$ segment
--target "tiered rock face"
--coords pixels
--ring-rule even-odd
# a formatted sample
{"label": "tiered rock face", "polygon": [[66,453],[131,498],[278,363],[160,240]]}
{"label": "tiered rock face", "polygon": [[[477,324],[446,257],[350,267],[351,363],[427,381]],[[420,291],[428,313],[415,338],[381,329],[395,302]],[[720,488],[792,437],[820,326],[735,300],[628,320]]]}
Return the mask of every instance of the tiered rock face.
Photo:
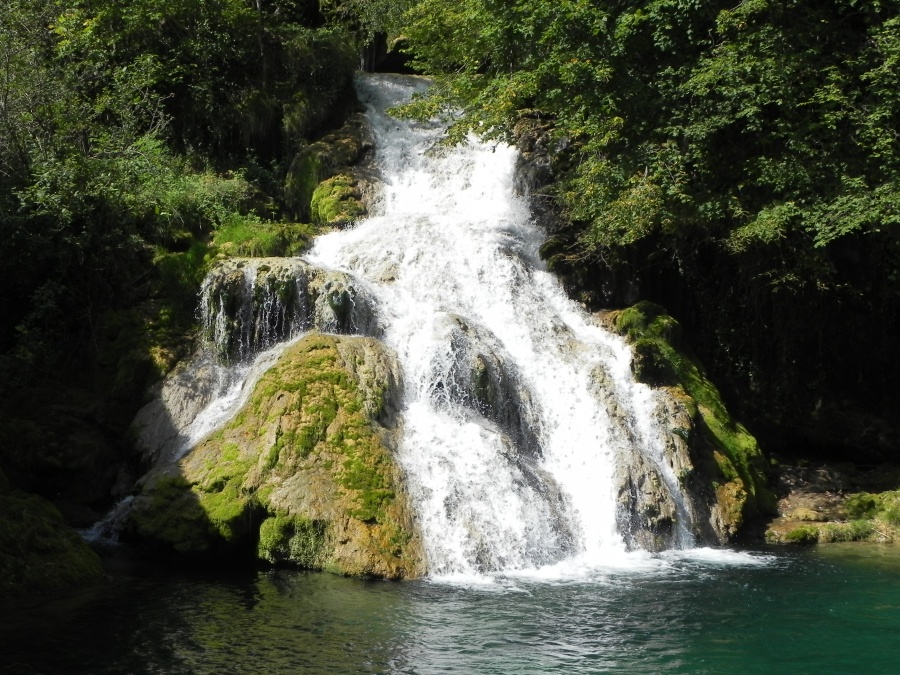
{"label": "tiered rock face", "polygon": [[157,467],[142,479],[124,534],[183,553],[205,554],[228,551],[234,554],[249,553],[275,564],[284,562],[351,575],[390,578],[416,577],[425,571],[421,545],[399,471],[390,454],[397,434],[396,410],[399,382],[395,360],[376,339],[310,333],[285,351],[275,366],[262,376],[246,404],[229,423],[197,445],[178,462]]}
{"label": "tiered rock face", "polygon": [[[756,519],[774,510],[774,494],[767,488],[765,459],[754,438],[742,425],[731,418],[716,387],[707,379],[700,365],[681,343],[679,324],[660,307],[648,302],[642,302],[626,310],[608,313],[604,323],[628,339],[634,353],[632,369],[637,379],[655,387],[662,397],[656,414],[668,427],[665,458],[698,517],[694,519],[699,542],[714,539],[721,543],[732,541],[747,520]],[[647,548],[655,548],[640,531],[649,532],[652,538],[673,528],[674,508],[668,490],[643,467],[628,467],[622,474],[629,476],[621,493],[624,513],[635,541]]]}

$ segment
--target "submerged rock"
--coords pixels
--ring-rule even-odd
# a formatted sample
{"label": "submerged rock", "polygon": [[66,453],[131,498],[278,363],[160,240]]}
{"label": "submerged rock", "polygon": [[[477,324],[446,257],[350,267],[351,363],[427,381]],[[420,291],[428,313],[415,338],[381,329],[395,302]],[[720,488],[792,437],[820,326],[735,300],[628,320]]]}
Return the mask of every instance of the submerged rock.
{"label": "submerged rock", "polygon": [[[732,541],[746,521],[757,520],[774,509],[774,496],[767,486],[765,459],[753,436],[730,416],[717,389],[707,378],[698,362],[680,343],[680,325],[660,307],[648,302],[642,302],[626,310],[609,313],[605,318],[607,324],[630,342],[634,353],[632,369],[637,379],[656,388],[662,398],[656,414],[668,424],[665,458],[700,517],[695,520],[696,534],[702,539],[715,538],[720,544]],[[669,502],[661,490],[644,488],[649,484],[644,479],[639,490],[630,487],[637,497],[632,501],[634,513],[640,513],[643,504],[664,504]]]}
{"label": "submerged rock", "polygon": [[275,365],[260,378],[246,404],[226,426],[201,442],[176,463],[155,468],[140,481],[140,493],[135,498],[123,535],[182,553],[205,554],[227,551],[239,555],[242,551],[272,563],[288,563],[350,575],[392,578],[415,577],[425,572],[421,545],[400,472],[391,454],[397,431],[397,401],[399,381],[395,360],[377,340],[363,337],[344,337],[311,333],[286,349]]}

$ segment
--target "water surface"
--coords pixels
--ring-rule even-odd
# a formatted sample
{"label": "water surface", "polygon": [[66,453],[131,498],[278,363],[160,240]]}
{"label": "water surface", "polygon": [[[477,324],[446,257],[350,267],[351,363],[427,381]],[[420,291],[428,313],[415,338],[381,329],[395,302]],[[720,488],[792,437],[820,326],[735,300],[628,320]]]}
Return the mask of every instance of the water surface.
{"label": "water surface", "polygon": [[892,673],[900,663],[900,552],[885,546],[831,545],[809,550],[728,554],[713,552],[641,557],[630,568],[572,570],[571,576],[504,576],[394,583],[354,580],[326,574],[279,570],[233,575],[128,566],[112,560],[108,583],[74,593],[5,605],[0,612],[0,673],[423,673]]}

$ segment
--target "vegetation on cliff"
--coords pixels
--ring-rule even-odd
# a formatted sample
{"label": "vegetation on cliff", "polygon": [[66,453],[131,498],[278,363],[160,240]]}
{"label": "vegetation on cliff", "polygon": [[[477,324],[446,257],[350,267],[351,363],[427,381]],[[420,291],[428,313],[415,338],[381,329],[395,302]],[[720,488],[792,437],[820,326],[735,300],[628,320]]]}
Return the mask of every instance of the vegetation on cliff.
{"label": "vegetation on cliff", "polygon": [[767,486],[765,459],[755,439],[744,426],[731,417],[715,385],[708,379],[702,366],[682,341],[681,326],[659,306],[644,301],[621,311],[611,313],[609,319],[615,331],[627,338],[634,353],[632,369],[638,380],[650,385],[667,388],[690,413],[692,429],[678,429],[678,433],[691,435],[689,444],[695,467],[709,485],[701,486],[700,492],[711,492],[714,511],[728,533],[733,537],[746,521],[757,520],[774,510],[775,498]]}
{"label": "vegetation on cliff", "polygon": [[[187,355],[195,329],[196,294],[208,265],[219,255],[293,255],[307,246],[317,228],[309,223],[309,200],[299,208],[289,189],[292,163],[315,139],[342,123],[357,105],[350,85],[365,24],[354,18],[359,10],[311,0],[140,0],[124,3],[107,0],[8,0],[0,13],[0,218],[0,462],[13,485],[54,499],[70,522],[82,525],[111,504],[117,479],[119,495],[129,487],[121,480],[135,471],[125,431],[151,384]],[[313,176],[312,188],[332,173]]]}

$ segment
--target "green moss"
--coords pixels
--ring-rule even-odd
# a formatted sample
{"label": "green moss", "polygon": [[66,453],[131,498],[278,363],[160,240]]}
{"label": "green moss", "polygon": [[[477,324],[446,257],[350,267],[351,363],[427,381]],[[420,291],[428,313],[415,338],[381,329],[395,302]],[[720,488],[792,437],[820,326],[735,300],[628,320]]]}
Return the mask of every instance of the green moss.
{"label": "green moss", "polygon": [[[179,551],[208,552],[236,546],[255,536],[253,517],[263,509],[271,514],[258,527],[258,556],[272,563],[288,563],[323,569],[336,565],[346,574],[367,574],[372,563],[358,563],[366,556],[353,551],[342,554],[355,562],[336,563],[332,557],[336,543],[329,538],[333,522],[319,519],[318,512],[308,504],[333,500],[339,529],[381,560],[382,569],[396,569],[398,554],[412,539],[398,523],[392,461],[366,411],[358,383],[347,371],[336,344],[339,338],[312,333],[287,350],[278,363],[261,377],[239,416],[191,452],[179,465],[186,478],[164,476],[146,488],[144,499],[153,495],[152,509],[137,518],[145,533]],[[288,481],[307,471],[311,479],[302,489],[314,492],[312,496],[282,489]]]}
{"label": "green moss", "polygon": [[766,488],[765,459],[754,438],[742,425],[731,418],[716,387],[707,377],[701,365],[682,343],[680,325],[659,306],[645,301],[615,314],[614,329],[628,340],[634,350],[633,369],[638,380],[654,386],[668,386],[682,389],[693,401],[698,414],[694,416],[699,428],[714,448],[714,459],[725,481],[738,481],[746,492],[745,516],[756,516],[774,510],[775,496]]}
{"label": "green moss", "polygon": [[149,497],[150,503],[147,507],[133,509],[128,534],[137,535],[158,545],[183,553],[205,553],[213,544],[214,532],[188,481],[180,475],[163,475],[149,485]]}
{"label": "green moss", "polygon": [[354,221],[365,215],[365,209],[362,203],[356,180],[349,175],[339,174],[321,182],[315,189],[310,200],[310,214],[314,222],[320,225],[343,225]]}
{"label": "green moss", "polygon": [[261,257],[284,256],[293,256],[301,254],[309,248],[315,236],[321,232],[321,228],[309,224],[295,223],[282,223],[246,217],[232,219],[218,228],[213,235],[214,252],[230,256]]}
{"label": "green moss", "polygon": [[99,581],[103,573],[99,558],[73,529],[66,526],[58,510],[44,499],[36,495],[0,488],[0,596],[21,592],[52,590]]}
{"label": "green moss", "polygon": [[298,517],[292,517],[285,514],[279,513],[264,520],[260,527],[258,549],[257,553],[259,558],[273,564],[289,562],[302,567],[313,568],[320,568],[326,563],[326,550],[327,526],[326,522]]}
{"label": "green moss", "polygon": [[311,218],[311,204],[314,192],[319,184],[357,162],[362,151],[362,142],[359,136],[360,130],[352,125],[348,125],[303,148],[294,159],[286,177],[284,192],[287,204],[300,219]]}
{"label": "green moss", "polygon": [[798,544],[811,544],[816,543],[819,539],[819,531],[817,527],[804,525],[796,528],[788,532],[783,536],[786,542]]}

